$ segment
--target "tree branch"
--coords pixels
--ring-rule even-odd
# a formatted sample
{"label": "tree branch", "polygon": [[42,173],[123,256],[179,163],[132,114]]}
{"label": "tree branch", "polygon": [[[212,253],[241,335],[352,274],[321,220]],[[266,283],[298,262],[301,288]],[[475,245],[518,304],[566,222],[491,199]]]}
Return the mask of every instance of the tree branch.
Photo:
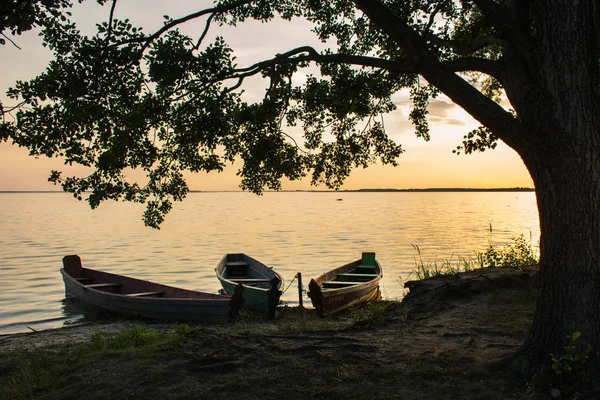
{"label": "tree branch", "polygon": [[110,38],[112,34],[113,26],[114,13],[115,11],[117,0],[113,0],[109,16],[109,20],[108,25],[106,40],[106,46],[108,46],[110,42]]}
{"label": "tree branch", "polygon": [[7,39],[12,44],[17,48],[17,49],[22,50],[21,47],[20,47],[11,39],[3,33],[0,33],[0,35]]}
{"label": "tree branch", "polygon": [[241,6],[252,3],[257,0],[239,0],[239,1],[225,5],[221,5],[213,8],[201,10],[197,12],[189,14],[188,15],[172,21],[161,28],[151,35],[145,38],[128,40],[118,44],[141,42],[146,42],[154,40],[162,35],[162,34],[179,25],[189,21],[203,16],[209,14],[217,14],[229,11]]}
{"label": "tree branch", "polygon": [[[340,53],[334,54],[320,54],[313,48],[309,46],[302,46],[282,54],[278,54],[273,60],[284,59],[303,61],[313,61],[323,63],[340,63],[368,67],[385,69],[391,72],[402,73],[413,73],[417,72],[415,64],[409,62],[402,63],[374,57],[345,54]],[[308,55],[291,58],[290,57],[302,53],[308,53]]]}
{"label": "tree branch", "polygon": [[425,30],[428,33],[435,22],[435,18],[441,8],[441,4],[438,4],[438,5],[431,13],[429,17],[429,20]]}
{"label": "tree branch", "polygon": [[368,67],[384,69],[391,72],[400,73],[417,73],[415,65],[408,63],[401,63],[373,57],[344,54],[320,54],[313,48],[309,46],[303,46],[288,51],[282,54],[278,54],[272,59],[261,61],[247,67],[234,69],[230,75],[213,80],[212,83],[229,79],[237,79],[241,80],[230,90],[235,90],[245,78],[256,74],[271,66],[280,65],[298,64],[304,62],[333,63],[347,64]]}
{"label": "tree branch", "polygon": [[[220,82],[224,82],[230,80],[237,80],[237,82],[231,86],[224,89],[222,93],[225,94],[232,92],[241,87],[246,78],[256,75],[272,66],[298,64],[307,62],[347,64],[380,69],[394,73],[416,73],[417,69],[410,62],[405,64],[373,57],[349,55],[345,54],[320,54],[313,48],[309,46],[302,46],[277,55],[270,59],[261,61],[246,67],[233,69],[226,74],[205,81],[193,80],[171,93],[172,96],[178,92],[182,93],[172,100],[177,102],[191,93],[189,89],[191,85],[199,85],[201,89]],[[467,59],[463,64],[448,65],[462,71],[471,70],[467,65]],[[471,66],[475,65],[479,62],[483,63],[487,60],[482,60],[472,59]]]}
{"label": "tree branch", "polygon": [[426,38],[437,46],[451,48],[454,52],[460,55],[468,55],[492,45],[505,46],[509,43],[497,37],[490,36],[477,39],[466,45],[454,40],[444,39],[432,33],[427,33]]}
{"label": "tree branch", "polygon": [[144,43],[139,53],[143,54],[150,44],[166,32],[179,25],[194,19],[210,14],[209,20],[201,38],[204,37],[210,24],[210,21],[214,15],[229,11],[241,6],[252,3],[257,0],[241,0],[225,5],[221,5],[208,9],[202,10],[172,21],[161,28],[149,36],[133,39],[125,40],[112,45],[116,47],[128,44],[139,43]]}
{"label": "tree branch", "polygon": [[[452,101],[459,105],[480,122],[491,130],[508,145],[514,148],[521,148],[524,144],[519,134],[522,129],[521,123],[499,105],[490,99],[443,64],[429,47],[425,39],[402,19],[396,16],[388,7],[378,0],[353,0],[357,7],[363,11],[373,23],[400,46],[409,59],[413,60],[419,74],[449,97]],[[499,63],[489,61],[495,64],[500,72],[502,67]],[[488,0],[473,0],[487,4]]]}
{"label": "tree branch", "polygon": [[309,46],[303,46],[288,51],[282,54],[277,54],[274,58],[256,63],[247,67],[232,70],[230,75],[213,80],[212,83],[229,79],[238,79],[238,82],[233,86],[227,89],[227,93],[235,90],[241,86],[245,78],[255,75],[269,67],[277,65],[281,65],[298,64],[304,62],[335,63],[346,64],[383,69],[395,73],[417,73],[415,65],[408,63],[401,63],[373,57],[342,54],[320,54],[313,48]]}
{"label": "tree branch", "polygon": [[453,72],[464,72],[471,71],[480,72],[493,77],[497,79],[501,79],[501,69],[498,62],[486,59],[474,57],[465,57],[453,60],[440,62],[440,64],[445,70]]}
{"label": "tree branch", "polygon": [[27,104],[27,101],[25,100],[21,101],[21,102],[14,106],[6,108],[1,108],[1,113],[0,115],[8,114],[17,109],[22,107],[23,105]]}
{"label": "tree branch", "polygon": [[282,130],[279,131],[285,136],[289,138],[293,143],[296,148],[301,152],[307,155],[310,155],[310,153],[300,147],[295,139],[289,134]]}
{"label": "tree branch", "polygon": [[211,14],[208,18],[206,22],[205,27],[195,46],[194,45],[194,50],[198,50],[201,44],[205,38],[209,30],[212,20],[213,19],[215,14]]}
{"label": "tree branch", "polygon": [[[415,63],[401,63],[373,57],[342,54],[320,54],[313,48],[309,46],[302,46],[277,55],[270,59],[261,61],[246,67],[233,69],[229,73],[207,81],[201,82],[201,86],[209,86],[216,83],[231,80],[238,80],[235,84],[224,90],[225,94],[240,88],[245,79],[258,74],[268,68],[278,65],[299,64],[304,62],[333,63],[347,64],[380,69],[394,73],[421,73]],[[475,71],[496,77],[499,73],[499,67],[497,62],[474,57],[472,58],[462,58],[439,63],[445,71],[460,72]],[[185,93],[179,97],[185,97]]]}

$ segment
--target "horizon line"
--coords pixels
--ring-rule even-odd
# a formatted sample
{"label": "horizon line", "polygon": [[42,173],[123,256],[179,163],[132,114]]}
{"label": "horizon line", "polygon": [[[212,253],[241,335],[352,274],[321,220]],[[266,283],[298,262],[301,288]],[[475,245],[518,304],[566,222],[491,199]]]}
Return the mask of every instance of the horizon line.
{"label": "horizon line", "polygon": [[[406,188],[402,189],[392,188],[372,188],[350,189],[333,190],[321,189],[305,189],[271,190],[264,190],[265,193],[291,192],[326,193],[362,192],[531,192],[536,190],[534,188],[524,187],[487,188],[464,188],[456,187],[454,188]],[[54,190],[0,190],[0,193],[8,194],[27,193],[69,193],[64,191]],[[190,189],[188,193],[251,193],[243,190],[208,190]]]}

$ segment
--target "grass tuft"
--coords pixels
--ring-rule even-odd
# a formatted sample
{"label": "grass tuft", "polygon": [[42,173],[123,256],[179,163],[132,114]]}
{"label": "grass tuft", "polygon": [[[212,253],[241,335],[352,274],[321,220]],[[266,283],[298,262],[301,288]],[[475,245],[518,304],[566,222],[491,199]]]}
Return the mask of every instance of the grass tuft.
{"label": "grass tuft", "polygon": [[[157,332],[133,325],[117,334],[99,331],[93,333],[89,341],[72,343],[47,350],[20,350],[3,357],[0,362],[0,399],[12,400],[38,398],[43,397],[44,393],[54,393],[50,398],[77,398],[77,393],[94,392],[97,396],[92,398],[120,398],[121,394],[114,392],[104,392],[103,385],[112,386],[109,382],[112,377],[100,372],[102,363],[111,363],[115,357],[132,361],[134,366],[141,371],[151,371],[156,361],[156,355],[163,349],[174,346],[180,342],[185,332],[189,332],[189,326],[180,325],[168,332]],[[119,376],[125,372],[115,368],[111,373]],[[127,369],[132,372],[130,365]]]}
{"label": "grass tuft", "polygon": [[229,334],[254,334],[261,335],[292,334],[312,331],[327,330],[340,330],[351,326],[351,322],[345,319],[329,318],[321,318],[312,310],[295,307],[283,307],[278,309],[278,317],[273,320],[268,320],[250,313],[241,315],[234,324],[226,325],[221,328],[221,332]]}
{"label": "grass tuft", "polygon": [[510,244],[501,249],[497,249],[490,243],[489,248],[484,252],[480,252],[474,251],[474,255],[466,257],[452,254],[449,259],[441,259],[424,261],[420,247],[414,244],[411,244],[416,253],[415,258],[415,268],[411,273],[416,275],[417,279],[421,280],[441,276],[456,275],[463,272],[469,272],[474,270],[486,268],[503,267],[520,268],[535,265],[539,263],[539,257],[532,245],[531,240],[527,240],[522,233],[521,235],[513,238],[513,244]]}
{"label": "grass tuft", "polygon": [[364,322],[381,324],[384,323],[392,316],[393,312],[400,303],[396,301],[390,301],[380,300],[382,301],[371,302],[361,305],[351,310],[353,319],[358,323],[362,323]]}

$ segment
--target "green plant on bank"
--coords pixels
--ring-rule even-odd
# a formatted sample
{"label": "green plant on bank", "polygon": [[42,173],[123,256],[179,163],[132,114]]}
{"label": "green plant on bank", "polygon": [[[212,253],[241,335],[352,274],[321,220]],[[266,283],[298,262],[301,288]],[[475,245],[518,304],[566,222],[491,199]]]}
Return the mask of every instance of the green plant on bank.
{"label": "green plant on bank", "polygon": [[184,336],[190,333],[191,329],[189,325],[185,323],[175,323],[170,326],[170,331],[180,337]]}
{"label": "green plant on bank", "polygon": [[352,316],[356,323],[364,322],[371,322],[380,324],[385,322],[390,316],[392,309],[398,303],[394,301],[388,301],[380,300],[382,301],[369,302],[361,306],[354,308]]}
{"label": "green plant on bank", "polygon": [[137,326],[131,326],[125,330],[117,334],[113,334],[103,331],[96,331],[91,335],[90,344],[91,347],[99,350],[123,350],[134,349],[145,346],[159,345],[174,341],[179,339],[186,334],[190,332],[190,327],[186,324],[175,324],[170,326],[170,331],[166,333],[162,332],[151,331],[145,328]]}
{"label": "green plant on bank", "polygon": [[523,234],[517,237],[513,237],[514,244],[510,244],[506,246],[501,250],[496,250],[491,244],[486,252],[482,254],[484,266],[489,267],[521,267],[534,265],[538,263],[538,257],[531,243],[531,239],[528,241]]}
{"label": "green plant on bank", "polygon": [[451,275],[457,274],[461,272],[467,272],[484,267],[481,253],[475,253],[475,257],[470,256],[468,257],[452,254],[449,258],[445,259],[424,261],[419,245],[411,244],[417,253],[415,257],[415,270],[413,270],[418,279],[428,279],[436,276]]}
{"label": "green plant on bank", "polygon": [[218,329],[225,334],[240,334],[269,335],[292,334],[311,331],[328,330],[337,330],[344,329],[350,326],[351,322],[345,319],[331,318],[323,319],[311,310],[298,307],[283,307],[278,310],[278,317],[273,320],[264,318],[251,313],[242,312],[234,323],[226,325]]}
{"label": "green plant on bank", "polygon": [[[147,373],[155,367],[157,357],[164,352],[172,355],[191,328],[186,324],[172,325],[170,330],[165,332],[155,331],[133,325],[118,333],[111,333],[104,331],[97,331],[92,334],[89,341],[70,343],[48,351],[20,349],[5,355],[0,361],[0,400],[11,400],[40,398],[80,398],[79,394],[89,390],[97,393],[89,398],[117,398],[120,389],[115,392],[105,392],[103,388],[107,385],[108,372],[99,375],[97,365],[109,363],[118,358],[122,364],[113,367],[110,372],[121,376],[126,383],[127,374],[134,373],[138,369]],[[40,393],[53,393],[44,397]]]}
{"label": "green plant on bank", "polygon": [[549,354],[552,362],[552,369],[557,376],[565,375],[569,376],[582,371],[592,349],[591,345],[589,343],[583,350],[579,350],[575,342],[580,338],[581,334],[580,332],[574,332],[573,334],[567,337],[568,343],[564,348],[564,354],[560,356],[553,354]]}
{"label": "green plant on bank", "polygon": [[[474,251],[474,256],[465,257],[452,255],[447,259],[424,261],[419,245],[411,244],[417,254],[415,257],[415,268],[413,272],[419,280],[426,279],[438,276],[454,275],[463,272],[467,272],[478,269],[496,267],[508,267],[517,268],[529,266],[537,264],[539,260],[537,253],[532,246],[531,239],[527,240],[523,234],[512,238],[514,243],[507,245],[501,249],[497,249],[492,245],[490,240],[489,248],[484,252],[480,252]],[[490,236],[492,229],[490,225]]]}

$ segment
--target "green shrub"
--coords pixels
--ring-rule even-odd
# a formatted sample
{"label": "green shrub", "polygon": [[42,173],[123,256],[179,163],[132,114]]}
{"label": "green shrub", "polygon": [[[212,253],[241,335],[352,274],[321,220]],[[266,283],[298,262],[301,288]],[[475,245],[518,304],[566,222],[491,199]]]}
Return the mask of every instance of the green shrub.
{"label": "green shrub", "polygon": [[189,325],[184,323],[175,323],[170,326],[170,331],[176,335],[179,336],[184,336],[190,333],[191,329]]}
{"label": "green shrub", "polygon": [[560,356],[554,354],[550,354],[552,362],[552,369],[557,376],[564,375],[571,375],[581,372],[588,358],[591,351],[591,346],[589,343],[583,350],[579,350],[576,345],[576,342],[582,334],[579,332],[574,332],[573,334],[567,337],[568,343],[564,348],[564,354]]}
{"label": "green shrub", "polygon": [[514,244],[510,244],[506,246],[501,250],[496,250],[491,244],[486,252],[482,254],[483,263],[485,267],[511,267],[516,268],[534,265],[538,263],[539,259],[532,245],[531,240],[527,241],[522,233],[519,237],[513,237]]}
{"label": "green shrub", "polygon": [[138,348],[150,344],[157,344],[162,340],[167,339],[169,336],[159,332],[150,331],[145,328],[134,325],[117,334],[113,334],[103,331],[94,332],[91,337],[90,345],[97,350],[120,350]]}
{"label": "green shrub", "polygon": [[[411,274],[414,273],[419,280],[426,279],[438,276],[453,275],[463,272],[467,272],[488,267],[504,267],[519,268],[538,264],[539,260],[537,253],[534,249],[530,240],[527,240],[522,233],[521,235],[513,238],[513,244],[510,244],[501,249],[497,249],[490,243],[489,247],[484,253],[474,251],[474,256],[463,257],[452,254],[450,258],[444,259],[424,261],[419,245],[411,244],[416,253],[415,260],[415,268]],[[493,232],[490,225],[490,233]]]}

